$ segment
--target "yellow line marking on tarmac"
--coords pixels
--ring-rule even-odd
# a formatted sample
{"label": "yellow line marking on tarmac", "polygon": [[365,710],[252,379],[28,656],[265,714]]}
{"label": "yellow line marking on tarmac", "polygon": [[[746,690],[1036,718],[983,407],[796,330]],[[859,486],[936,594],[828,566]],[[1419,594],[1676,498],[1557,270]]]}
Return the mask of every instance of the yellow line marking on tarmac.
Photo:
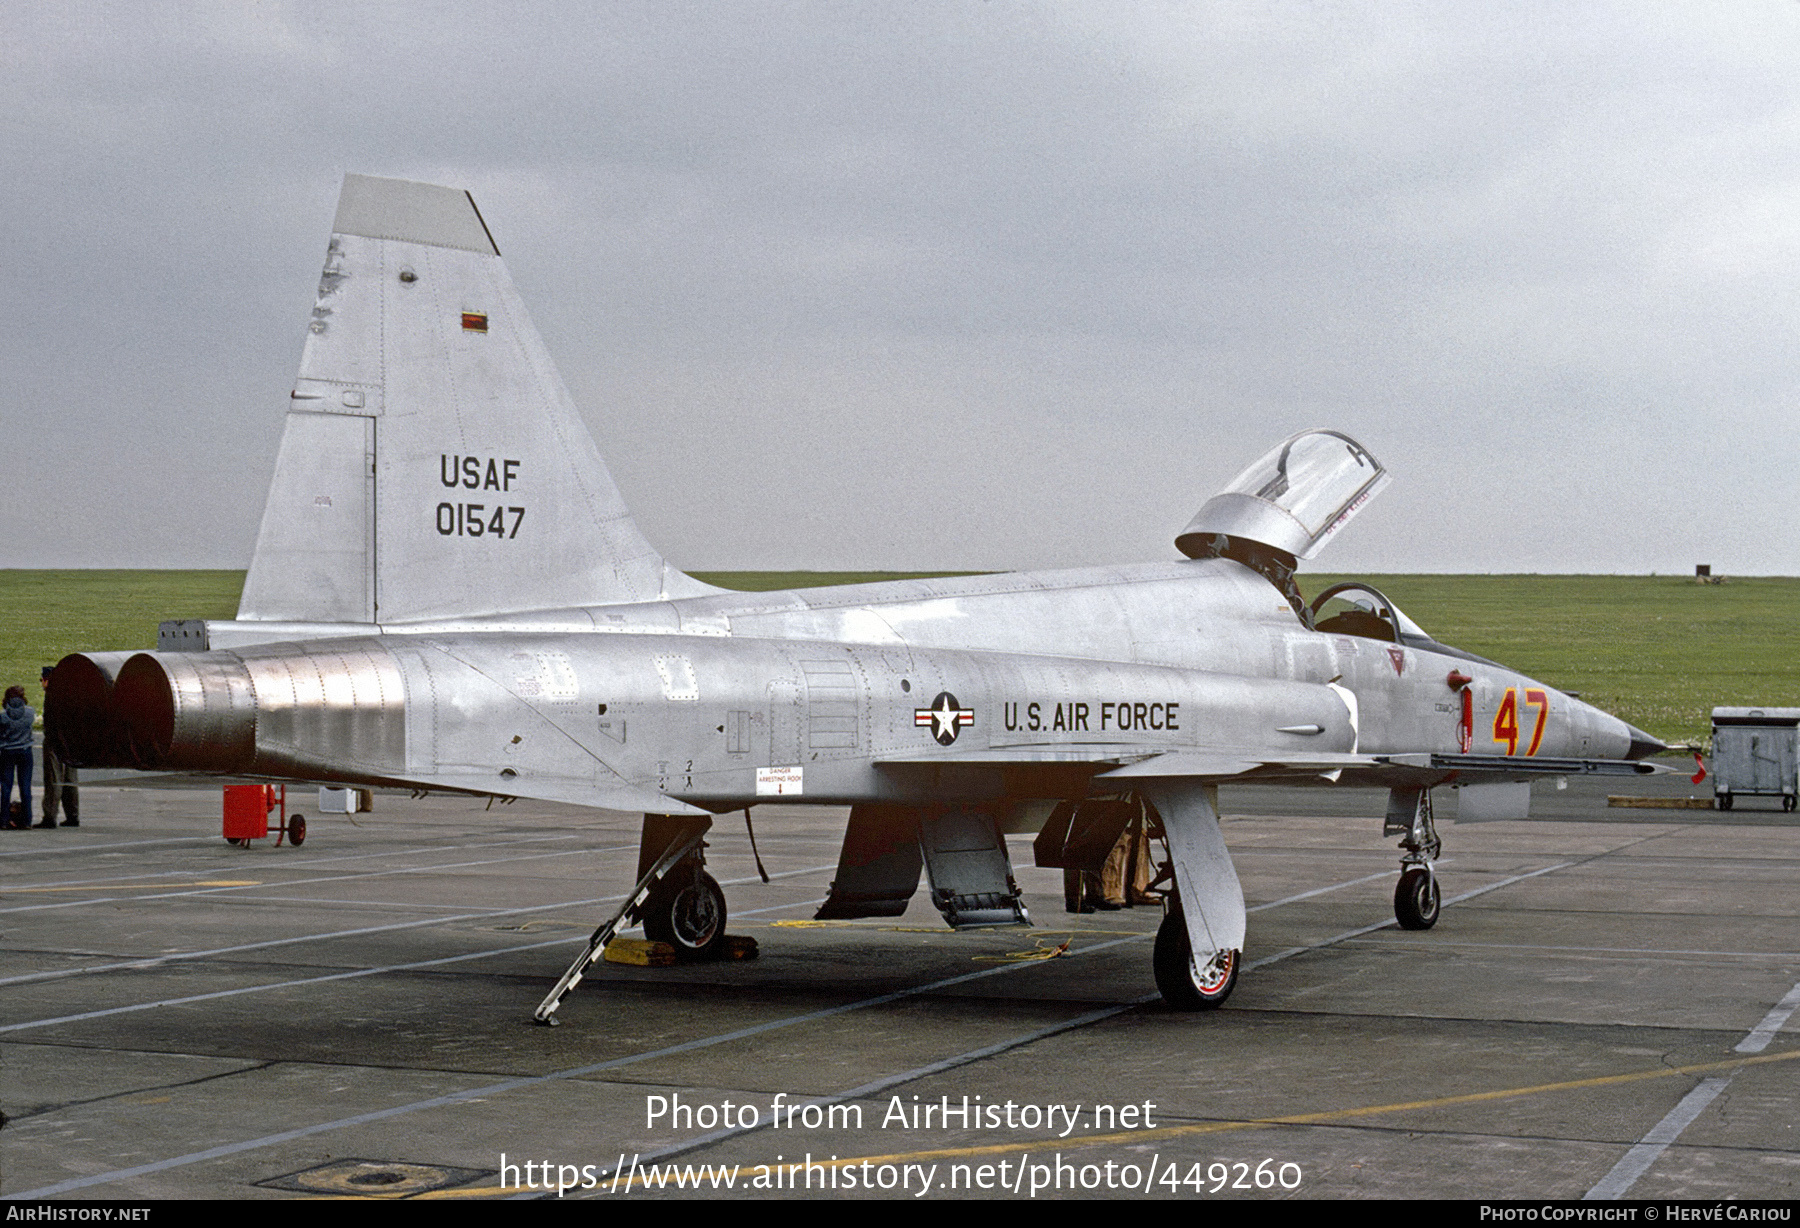
{"label": "yellow line marking on tarmac", "polygon": [[1073,938],[1068,939],[1058,945],[1046,945],[1046,940],[1041,938],[1035,941],[1033,950],[1010,952],[997,955],[986,954],[973,956],[973,961],[1008,962],[1021,962],[1049,960],[1067,954],[1070,950]]}
{"label": "yellow line marking on tarmac", "polygon": [[894,1163],[962,1156],[993,1155],[1047,1148],[1051,1149],[1176,1138],[1193,1135],[1272,1128],[1284,1125],[1317,1124],[1412,1110],[1448,1107],[1555,1092],[1569,1091],[1740,1068],[1757,1064],[1800,1059],[1800,1049],[1777,1054],[1647,1070],[1622,1074],[1404,1102],[1267,1118],[1194,1124],[1119,1133],[1056,1138],[965,1148],[955,1148],[822,1162],[829,1167],[864,1163]]}
{"label": "yellow line marking on tarmac", "polygon": [[[1320,1124],[1412,1110],[1440,1108],[1730,1070],[1756,1065],[1800,1059],[1800,1049],[1774,1054],[1701,1063],[1427,1099],[1257,1119],[1204,1123],[1107,1134],[1041,1139],[1022,1142],[810,1161],[815,1167],[840,1169],[870,1164],[894,1164],[1093,1146],[1163,1140],[1198,1135],[1274,1128],[1285,1125]],[[509,1187],[485,1186],[423,1193],[411,1199],[480,1197],[527,1192]],[[618,1181],[618,1193],[645,1185],[644,1179],[634,1173]],[[614,1192],[610,1181],[590,1190],[581,1193]],[[740,1170],[753,1173],[761,1164],[739,1164]],[[797,1161],[781,1160],[783,1166]]]}
{"label": "yellow line marking on tarmac", "polygon": [[33,893],[91,891],[152,890],[162,891],[172,888],[207,887],[239,887],[263,885],[260,880],[209,880],[183,883],[172,883],[162,882],[137,886],[128,885],[94,884],[71,886],[50,886],[9,888],[9,892],[18,894]]}
{"label": "yellow line marking on tarmac", "polygon": [[[1716,1061],[1443,1097],[1267,1118],[1204,1123],[1108,1134],[1055,1138],[963,1148],[950,1148],[872,1156],[809,1160],[815,1167],[844,1169],[869,1164],[894,1164],[1103,1145],[1163,1140],[1198,1135],[1273,1128],[1285,1125],[1319,1124],[1405,1111],[1448,1107],[1736,1069],[1755,1065],[1800,1059],[1800,1049],[1781,1053]],[[529,1191],[515,1187],[481,1186],[422,1192],[407,1201],[508,1196]],[[616,1193],[646,1185],[646,1180],[634,1173],[619,1180]],[[611,1182],[603,1182],[590,1191],[571,1186],[571,1193],[615,1192]],[[764,1165],[739,1163],[740,1172],[754,1173],[759,1167],[774,1167],[774,1162]],[[783,1159],[779,1164],[799,1163]]]}

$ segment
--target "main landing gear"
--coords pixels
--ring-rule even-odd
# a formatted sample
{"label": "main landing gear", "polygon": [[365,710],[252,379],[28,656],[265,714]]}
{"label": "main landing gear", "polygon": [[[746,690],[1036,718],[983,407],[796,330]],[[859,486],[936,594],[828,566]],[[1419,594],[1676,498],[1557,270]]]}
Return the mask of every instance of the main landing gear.
{"label": "main landing gear", "polygon": [[703,867],[703,860],[696,849],[654,884],[639,911],[646,938],[673,946],[684,961],[713,958],[721,951],[726,939],[726,901],[721,887]]}
{"label": "main landing gear", "polygon": [[564,998],[581,982],[587,969],[598,959],[623,923],[642,920],[647,938],[672,945],[685,960],[718,956],[726,944],[726,905],[721,887],[704,868],[704,836],[712,824],[711,817],[646,815],[640,848],[638,881],[618,910],[590,936],[588,944],[533,1013],[535,1022],[556,1027],[555,1012]]}
{"label": "main landing gear", "polygon": [[1172,899],[1157,933],[1153,954],[1153,970],[1158,989],[1166,1003],[1174,1009],[1188,1011],[1218,1009],[1235,988],[1242,956],[1238,950],[1218,951],[1203,968],[1195,969],[1185,918],[1178,903]]}
{"label": "main landing gear", "polygon": [[1401,928],[1413,931],[1428,930],[1435,925],[1440,911],[1441,895],[1432,865],[1441,852],[1441,841],[1435,829],[1429,789],[1411,790],[1392,789],[1390,795],[1383,835],[1401,835],[1401,875],[1394,894],[1395,917]]}
{"label": "main landing gear", "polygon": [[1233,992],[1241,966],[1246,924],[1243,894],[1220,830],[1215,786],[1176,781],[1149,783],[1141,794],[1168,848],[1169,862],[1163,874],[1173,878],[1153,950],[1153,974],[1162,998],[1172,1009],[1186,1011],[1218,1009]]}

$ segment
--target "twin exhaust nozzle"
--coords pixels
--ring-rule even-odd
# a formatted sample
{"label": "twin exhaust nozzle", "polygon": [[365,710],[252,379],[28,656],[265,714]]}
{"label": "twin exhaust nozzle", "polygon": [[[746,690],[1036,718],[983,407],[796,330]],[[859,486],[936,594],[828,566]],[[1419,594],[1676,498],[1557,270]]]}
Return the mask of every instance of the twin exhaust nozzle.
{"label": "twin exhaust nozzle", "polygon": [[247,651],[103,653],[74,654],[63,659],[51,674],[45,705],[46,743],[72,766],[345,780],[401,773],[405,763],[405,684],[393,655],[372,640],[349,640],[308,651],[295,644],[266,644]]}
{"label": "twin exhaust nozzle", "polygon": [[248,668],[231,653],[157,654],[144,652],[76,654],[63,658],[51,675],[45,702],[45,740],[60,758],[74,766],[166,771],[246,772],[256,758],[257,702]]}

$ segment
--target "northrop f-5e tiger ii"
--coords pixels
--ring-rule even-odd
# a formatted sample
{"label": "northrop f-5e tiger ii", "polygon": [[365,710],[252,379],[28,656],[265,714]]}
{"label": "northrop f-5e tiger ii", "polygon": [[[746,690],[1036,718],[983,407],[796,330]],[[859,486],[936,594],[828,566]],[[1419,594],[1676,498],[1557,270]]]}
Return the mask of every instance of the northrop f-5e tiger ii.
{"label": "northrop f-5e tiger ii", "polygon": [[1388,788],[1386,831],[1402,838],[1395,915],[1406,928],[1429,929],[1439,913],[1432,789],[1455,782],[1462,812],[1523,817],[1533,776],[1648,771],[1658,740],[1566,693],[1433,639],[1377,590],[1351,583],[1303,600],[1293,573],[1384,486],[1388,474],[1368,447],[1334,430],[1308,430],[1277,445],[1205,504],[1174,540],[1184,558],[1150,564],[752,593],[718,590],[673,568],[640,533],[522,304],[472,196],[446,187],[350,174],[343,186],[261,528],[236,620],[165,622],[156,652],[71,654],[56,667],[46,703],[47,738],[73,764],[549,800],[645,814],[638,884],[537,1012],[544,1021],[620,923],[698,956],[724,941],[726,900],[704,865],[704,835],[715,817],[767,801],[849,807],[847,833],[822,917],[898,916],[926,876],[932,902],[953,927],[1026,922],[1004,835],[1037,830],[1040,864],[1094,868],[1129,822],[1161,835],[1169,885],[1152,963],[1161,995],[1177,1009],[1218,1007],[1235,987],[1247,928],[1244,897],[1219,825],[1218,784],[1312,781]]}

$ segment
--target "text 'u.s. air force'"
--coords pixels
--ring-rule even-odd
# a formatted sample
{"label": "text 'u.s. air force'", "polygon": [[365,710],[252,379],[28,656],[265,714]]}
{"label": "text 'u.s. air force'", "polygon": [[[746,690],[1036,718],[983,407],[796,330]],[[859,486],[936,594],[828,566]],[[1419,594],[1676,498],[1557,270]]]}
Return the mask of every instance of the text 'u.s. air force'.
{"label": "text 'u.s. air force'", "polygon": [[1002,725],[1008,731],[1109,731],[1180,730],[1180,703],[1105,701],[1101,702],[1060,702],[1049,704],[1034,702],[1007,702],[1002,705]]}

